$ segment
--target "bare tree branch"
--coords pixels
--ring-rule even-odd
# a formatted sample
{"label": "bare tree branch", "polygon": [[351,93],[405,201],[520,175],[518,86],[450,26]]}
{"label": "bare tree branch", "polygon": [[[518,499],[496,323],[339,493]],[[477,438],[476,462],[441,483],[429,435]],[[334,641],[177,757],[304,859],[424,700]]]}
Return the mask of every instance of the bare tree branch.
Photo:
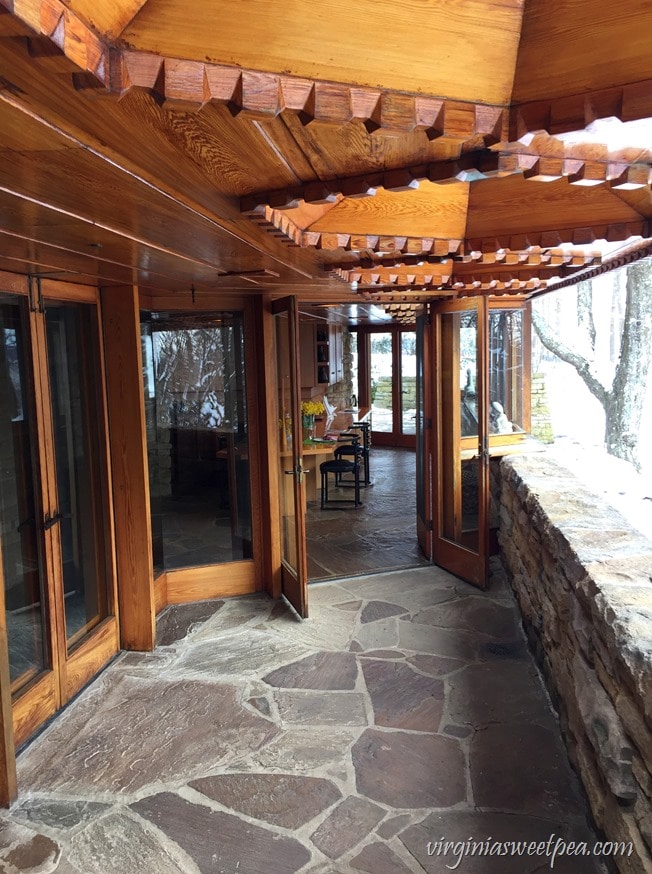
{"label": "bare tree branch", "polygon": [[586,280],[579,283],[577,287],[577,303],[578,327],[584,332],[588,339],[592,356],[596,355],[595,354],[596,330],[593,315],[593,297],[592,284],[591,280]]}
{"label": "bare tree branch", "polygon": [[610,391],[591,373],[589,360],[574,352],[555,336],[546,322],[533,307],[532,312],[532,322],[542,344],[551,352],[565,362],[574,367],[590,391],[600,402],[604,407],[609,403]]}

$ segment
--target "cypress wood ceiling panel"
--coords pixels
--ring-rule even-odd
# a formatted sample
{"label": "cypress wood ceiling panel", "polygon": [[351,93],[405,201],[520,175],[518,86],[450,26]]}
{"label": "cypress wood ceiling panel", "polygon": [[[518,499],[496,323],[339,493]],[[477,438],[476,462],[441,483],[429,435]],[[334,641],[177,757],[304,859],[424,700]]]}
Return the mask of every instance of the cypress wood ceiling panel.
{"label": "cypress wood ceiling panel", "polygon": [[[281,7],[259,0],[238,3],[225,0],[116,0],[0,0],[0,185],[0,232],[6,261],[108,282],[133,281],[167,290],[265,287],[327,295],[338,286],[345,295],[361,262],[373,260],[360,284],[412,289],[421,296],[441,283],[461,294],[499,287],[513,293],[538,287],[555,271],[579,267],[528,255],[534,249],[651,234],[650,145],[610,148],[599,140],[557,139],[551,132],[580,130],[595,118],[646,118],[652,111],[643,80],[652,73],[638,33],[650,24],[650,13],[639,0],[623,0],[618,14],[577,0],[568,6],[529,0],[516,80],[523,101],[544,100],[509,109],[523,5],[521,0],[426,0],[309,3],[293,0]],[[588,32],[603,53],[611,25],[626,43],[612,41],[608,76],[602,57],[593,58]],[[558,94],[547,86],[548,69],[564,85]],[[126,51],[112,40],[119,31],[131,48]],[[324,272],[344,258],[345,270]],[[510,251],[509,261],[498,265],[503,248]],[[393,263],[381,267],[380,251]],[[453,269],[437,263],[453,257]],[[627,77],[638,84],[620,88]]]}
{"label": "cypress wood ceiling panel", "polygon": [[112,38],[116,38],[145,4],[148,0],[62,0],[65,6],[71,10],[100,34]]}
{"label": "cypress wood ceiling panel", "polygon": [[516,67],[512,99],[516,103],[568,96],[652,78],[652,53],[649,48],[652,31],[652,4],[647,0],[623,0],[619,2],[588,0],[529,0],[526,9]]}
{"label": "cypress wood ceiling panel", "polygon": [[464,183],[455,183],[445,186],[438,186],[425,182],[418,190],[397,193],[380,190],[375,197],[362,199],[345,199],[309,227],[309,231],[355,234],[378,234],[417,237],[442,237],[463,239],[465,232],[469,185]]}
{"label": "cypress wood ceiling panel", "polygon": [[[289,0],[281,5],[267,0],[248,0],[247,4],[225,0],[149,0],[122,33],[124,43],[141,51],[313,78],[436,95],[446,95],[461,100],[499,104],[509,101],[521,23],[523,0],[458,0],[454,2],[420,2],[416,0],[359,0],[345,5],[339,0]],[[409,45],[409,63],[405,60]]]}
{"label": "cypress wood ceiling panel", "polygon": [[637,211],[604,187],[590,187],[572,186],[564,179],[544,183],[526,180],[517,175],[498,180],[489,180],[477,183],[471,188],[466,234],[468,238],[491,237],[499,227],[501,235],[522,233],[525,227],[534,233],[549,230],[592,226],[611,223],[640,221],[641,217]]}

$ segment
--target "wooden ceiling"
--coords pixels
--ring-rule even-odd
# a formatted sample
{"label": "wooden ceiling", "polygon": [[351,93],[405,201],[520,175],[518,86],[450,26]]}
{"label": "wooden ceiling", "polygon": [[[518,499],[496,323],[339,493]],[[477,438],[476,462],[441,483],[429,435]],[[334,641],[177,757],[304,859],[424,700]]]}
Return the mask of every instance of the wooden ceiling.
{"label": "wooden ceiling", "polygon": [[0,270],[53,276],[106,286],[136,283],[147,291],[197,297],[217,291],[297,293],[307,300],[347,302],[358,294],[393,305],[470,294],[531,294],[600,262],[605,244],[631,245],[631,238],[652,238],[652,61],[646,36],[652,31],[652,6],[645,0],[597,4],[583,0],[430,0],[423,2],[293,0],[282,8],[261,0],[0,0]]}

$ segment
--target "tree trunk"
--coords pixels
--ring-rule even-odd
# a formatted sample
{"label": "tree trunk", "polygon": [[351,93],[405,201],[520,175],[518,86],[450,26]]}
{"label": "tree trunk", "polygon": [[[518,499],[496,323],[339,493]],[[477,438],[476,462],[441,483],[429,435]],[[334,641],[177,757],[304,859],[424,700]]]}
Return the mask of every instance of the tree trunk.
{"label": "tree trunk", "polygon": [[627,295],[619,363],[616,369],[612,388],[604,405],[606,414],[605,441],[608,452],[633,464],[640,470],[639,447],[641,421],[647,394],[652,354],[652,261],[646,260],[629,265],[627,276]]}

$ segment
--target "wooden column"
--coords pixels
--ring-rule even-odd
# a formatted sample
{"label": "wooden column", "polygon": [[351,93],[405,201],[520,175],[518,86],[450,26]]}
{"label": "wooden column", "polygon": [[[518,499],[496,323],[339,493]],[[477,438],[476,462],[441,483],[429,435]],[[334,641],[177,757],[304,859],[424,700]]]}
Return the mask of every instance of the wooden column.
{"label": "wooden column", "polygon": [[0,552],[0,806],[8,807],[17,795],[16,763],[13,730],[12,704],[5,606],[5,590],[2,557]]}
{"label": "wooden column", "polygon": [[121,644],[124,649],[150,651],[155,645],[155,603],[153,577],[149,490],[138,291],[136,287],[127,286],[101,290],[106,370],[111,462],[112,466]]}

